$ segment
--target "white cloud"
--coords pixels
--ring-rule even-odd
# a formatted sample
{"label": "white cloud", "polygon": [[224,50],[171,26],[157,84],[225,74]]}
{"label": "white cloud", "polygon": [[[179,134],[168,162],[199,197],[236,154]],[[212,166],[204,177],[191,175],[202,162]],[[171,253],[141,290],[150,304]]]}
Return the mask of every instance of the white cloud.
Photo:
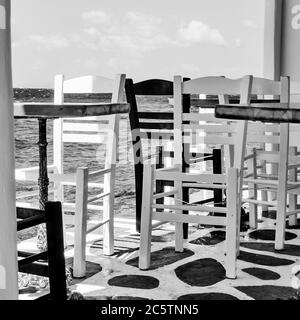
{"label": "white cloud", "polygon": [[206,24],[201,21],[192,20],[188,23],[181,26],[178,32],[179,39],[183,41],[187,44],[207,44],[216,45],[220,46],[225,45],[225,40],[223,36],[219,30],[213,28]]}
{"label": "white cloud", "polygon": [[257,29],[257,25],[253,20],[249,19],[245,19],[244,21],[243,19],[243,25],[247,27],[255,29],[256,27]]}
{"label": "white cloud", "polygon": [[14,42],[13,46],[26,46],[30,45],[41,50],[65,49],[72,46],[76,51],[76,47],[95,51],[99,50],[107,52],[113,56],[116,52],[129,58],[138,58],[146,54],[162,48],[173,47],[175,48],[200,44],[221,45],[225,44],[224,38],[219,31],[199,21],[194,20],[181,25],[179,23],[172,28],[173,32],[165,28],[166,21],[160,18],[140,12],[130,11],[120,17],[116,14],[109,15],[102,11],[90,11],[82,13],[81,17],[85,22],[82,29],[76,33],[64,34],[36,34],[27,36],[22,39]]}
{"label": "white cloud", "polygon": [[[191,21],[183,25],[173,28],[174,34],[167,34],[164,30],[163,20],[157,17],[139,12],[131,11],[124,16],[120,18],[111,15],[110,25],[104,28],[91,23],[84,28],[81,39],[77,42],[91,50],[102,50],[107,51],[122,50],[127,55],[137,57],[149,52],[168,46],[178,47],[187,46],[198,44],[225,45],[225,41],[220,31],[209,26],[200,21]],[[94,14],[87,14],[86,12],[85,17],[92,17],[97,16]]]}
{"label": "white cloud", "polygon": [[69,41],[66,37],[59,35],[32,35],[28,37],[28,40],[37,44],[38,44],[47,48],[65,48],[69,46]]}
{"label": "white cloud", "polygon": [[101,49],[107,51],[122,50],[132,56],[139,56],[145,52],[152,51],[167,44],[173,44],[174,40],[162,33],[161,23],[162,23],[161,19],[138,12],[127,12],[127,14],[119,19],[112,19],[108,28],[102,28],[92,24],[83,30],[83,34],[80,41],[86,47],[93,50]]}
{"label": "white cloud", "polygon": [[96,10],[98,11],[89,11],[82,13],[81,18],[84,20],[94,24],[106,24],[110,22],[111,18],[112,17],[105,12],[100,10]]}
{"label": "white cloud", "polygon": [[22,45],[35,46],[35,48],[42,49],[63,49],[69,47],[70,43],[69,39],[65,36],[52,34],[53,35],[47,35],[33,34],[35,35],[30,35],[23,38],[18,41],[13,42],[13,46],[16,47]]}
{"label": "white cloud", "polygon": [[94,36],[98,36],[100,33],[98,29],[94,27],[88,27],[90,28],[85,28],[84,31],[87,35],[94,37]]}
{"label": "white cloud", "polygon": [[235,46],[239,48],[239,46],[240,48],[242,43],[241,39],[237,38],[236,40],[235,38]]}
{"label": "white cloud", "polygon": [[159,31],[159,27],[161,23],[161,19],[156,17],[139,12],[129,12],[126,14],[126,18],[131,25],[130,26],[135,33],[142,35],[146,37],[150,37],[151,36]]}

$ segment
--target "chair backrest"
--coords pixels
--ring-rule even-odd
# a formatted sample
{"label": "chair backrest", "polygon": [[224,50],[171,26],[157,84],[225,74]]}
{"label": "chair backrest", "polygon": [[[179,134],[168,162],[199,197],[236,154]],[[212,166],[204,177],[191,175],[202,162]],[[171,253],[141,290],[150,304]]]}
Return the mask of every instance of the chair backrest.
{"label": "chair backrest", "polygon": [[[47,246],[47,250],[36,254],[30,252],[18,251],[18,255],[23,258],[18,260],[19,272],[34,274],[45,277],[49,277],[50,293],[43,296],[42,298],[58,301],[67,299],[66,275],[65,270],[65,259],[64,254],[62,210],[60,202],[47,202],[45,205],[45,210],[32,209],[26,208],[17,208],[17,219],[18,217],[17,228],[18,231],[24,230],[42,224],[46,224]],[[41,259],[48,260],[48,267],[42,265],[38,266],[37,263]]]}
{"label": "chair backrest", "polygon": [[[144,146],[148,147],[147,155],[155,153],[155,150],[151,150],[151,144],[155,149],[155,145],[159,145],[164,141],[170,141],[173,137],[173,112],[164,110],[162,111],[158,109],[161,108],[161,101],[157,103],[157,96],[173,96],[173,84],[171,81],[158,79],[151,79],[136,83],[133,83],[133,79],[126,79],[125,89],[127,101],[130,105],[129,117],[132,136],[132,141],[134,153],[134,163],[136,164],[144,161],[144,157],[142,147]],[[153,96],[150,110],[144,111],[139,110],[137,99],[138,94],[140,96]],[[168,107],[167,102],[165,107]],[[157,108],[154,107],[156,103]]]}
{"label": "chair backrest", "polygon": [[[290,100],[290,81],[288,77],[283,77],[278,81],[262,78],[254,77],[253,80],[252,90],[252,94],[262,96],[271,96],[274,98],[279,98],[280,102],[288,104]],[[283,126],[279,124],[269,123],[249,122],[247,141],[248,144],[255,144],[259,143],[263,144],[278,145],[280,144],[280,133]]]}
{"label": "chair backrest", "polygon": [[[107,116],[88,117],[59,119],[54,120],[53,137],[53,145],[54,153],[53,157],[55,167],[58,169],[59,173],[63,173],[64,151],[64,143],[78,143],[101,144],[105,144],[106,152],[105,166],[111,164],[115,161],[116,153],[115,154],[118,134],[118,115],[109,115]],[[123,102],[123,98],[126,76],[123,74],[117,74],[114,80],[98,76],[88,76],[65,80],[63,75],[58,75],[55,77],[54,100],[55,105],[64,103],[66,93],[79,94],[101,93],[112,94],[111,98],[111,102]]]}
{"label": "chair backrest", "polygon": [[253,81],[252,90],[251,92],[253,95],[266,96],[266,95],[276,97],[276,96],[280,96],[280,102],[284,103],[288,103],[289,101],[290,86],[290,82],[288,77],[283,77],[278,81],[276,81],[264,78],[257,77],[253,77]]}
{"label": "chair backrest", "polygon": [[[228,99],[230,95],[236,95],[240,96],[240,104],[249,104],[252,82],[252,76],[246,76],[240,79],[234,80],[222,77],[205,77],[193,79],[189,81],[183,82],[181,76],[174,76],[174,127],[175,155],[174,163],[178,166],[182,166],[183,141],[185,143],[200,145],[201,144],[217,144],[222,145],[226,144],[235,146],[234,159],[233,165],[238,168],[242,168],[242,161],[245,151],[247,127],[247,121],[238,121],[235,126],[228,125],[227,121],[216,119],[212,113],[185,113],[183,109],[182,97],[186,94],[199,94],[218,95],[220,103],[227,103]],[[196,142],[193,135],[196,135]]]}

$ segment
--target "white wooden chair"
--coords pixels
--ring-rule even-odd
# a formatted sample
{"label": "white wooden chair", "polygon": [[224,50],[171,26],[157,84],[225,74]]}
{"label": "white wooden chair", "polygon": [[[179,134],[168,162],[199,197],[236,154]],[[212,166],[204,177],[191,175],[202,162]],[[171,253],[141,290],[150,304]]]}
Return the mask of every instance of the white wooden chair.
{"label": "white wooden chair", "polygon": [[[139,259],[139,269],[146,269],[150,268],[150,263],[152,220],[175,223],[175,251],[183,251],[183,244],[182,223],[195,223],[205,225],[213,225],[226,226],[226,277],[231,278],[236,278],[236,259],[239,249],[240,194],[241,179],[243,175],[238,171],[243,169],[242,162],[244,158],[247,121],[239,121],[236,126],[227,125],[223,120],[216,119],[212,113],[182,113],[182,94],[207,94],[224,96],[225,95],[240,95],[240,103],[249,104],[252,81],[252,77],[248,76],[235,80],[227,79],[223,77],[213,77],[199,78],[184,82],[180,76],[175,76],[174,83],[174,167],[155,170],[153,164],[146,164],[144,168],[141,233]],[[188,173],[182,172],[182,157],[183,143],[190,143],[192,147],[202,150],[203,146],[209,144],[234,145],[234,168],[229,168],[226,174],[214,174],[206,172],[198,172]],[[226,190],[227,200],[227,207],[219,207],[208,204],[202,205],[192,205],[182,202],[182,186],[207,189],[208,188]],[[155,194],[154,185],[157,180],[174,180],[174,189],[160,194]],[[155,204],[155,199],[174,196],[174,204]],[[210,216],[209,213],[221,213],[225,216]],[[182,214],[183,211],[189,211],[190,215]]]}
{"label": "white wooden chair", "polygon": [[[244,198],[242,202],[249,203],[250,217],[250,228],[257,228],[257,208],[258,206],[275,208],[277,210],[276,223],[275,250],[280,250],[284,249],[284,245],[286,222],[286,218],[289,217],[289,222],[292,226],[296,223],[297,215],[300,211],[297,207],[297,194],[299,194],[300,182],[297,182],[297,170],[300,166],[300,158],[297,154],[297,148],[293,147],[298,143],[298,138],[295,132],[300,131],[297,124],[290,130],[291,125],[288,123],[275,124],[261,123],[254,123],[249,123],[247,139],[247,145],[253,144],[274,145],[273,151],[268,151],[264,148],[261,149],[253,148],[252,152],[246,155],[245,159],[248,169],[248,173],[244,179],[244,183],[248,184],[248,197]],[[282,77],[280,81],[275,81],[259,78],[253,78],[252,94],[267,95],[280,96],[280,102],[289,104],[290,98],[290,83],[288,77]],[[266,164],[278,164],[278,173],[267,173],[265,170],[261,171],[257,169],[258,165],[262,163],[265,169]],[[267,199],[266,192],[271,192],[275,194],[275,197],[272,201]],[[259,191],[263,192],[259,200],[258,195]],[[279,148],[279,152],[275,150]]]}
{"label": "white wooden chair", "polygon": [[[108,255],[114,254],[114,238],[113,227],[115,171],[116,167],[117,145],[119,130],[119,115],[109,115],[108,116],[56,119],[53,126],[53,164],[48,166],[48,172],[49,180],[54,183],[54,188],[48,191],[54,193],[54,199],[62,202],[63,213],[74,212],[74,215],[64,214],[64,226],[71,224],[75,226],[74,235],[74,253],[73,276],[78,277],[84,277],[85,271],[86,234],[91,232],[103,226],[103,254]],[[114,80],[98,77],[88,76],[64,81],[63,75],[55,76],[54,100],[56,104],[64,103],[64,93],[112,93],[111,102],[123,102],[124,89],[126,76],[122,74],[116,76]],[[105,149],[105,159],[98,159],[104,169],[93,171],[89,168],[87,163],[85,167],[75,168],[75,173],[64,173],[65,161],[64,143],[102,145]],[[16,176],[17,180],[37,181],[38,168],[16,169]],[[88,229],[87,224],[87,211],[103,212],[101,222],[94,222]],[[65,186],[77,187],[75,201],[66,201],[65,196]],[[98,203],[103,200],[102,206]]]}

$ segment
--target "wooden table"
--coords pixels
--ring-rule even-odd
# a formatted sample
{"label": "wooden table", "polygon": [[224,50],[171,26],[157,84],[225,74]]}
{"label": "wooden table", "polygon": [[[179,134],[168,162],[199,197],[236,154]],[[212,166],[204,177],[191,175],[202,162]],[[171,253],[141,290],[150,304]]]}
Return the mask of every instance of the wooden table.
{"label": "wooden table", "polygon": [[77,117],[98,116],[114,114],[127,113],[129,112],[129,104],[125,103],[65,103],[60,105],[51,103],[14,103],[14,117],[17,119],[30,119],[34,118],[38,120],[39,126],[39,139],[38,143],[39,147],[39,177],[38,181],[39,189],[39,201],[40,209],[44,210],[45,204],[48,200],[48,190],[49,182],[47,168],[47,144],[48,146],[47,137],[47,119],[66,118]]}
{"label": "wooden table", "polygon": [[215,114],[216,118],[221,118],[235,120],[246,120],[266,122],[273,123],[300,123],[300,103],[281,103],[261,103],[257,104],[255,103],[248,105],[240,105],[232,104],[216,105],[215,110]]}

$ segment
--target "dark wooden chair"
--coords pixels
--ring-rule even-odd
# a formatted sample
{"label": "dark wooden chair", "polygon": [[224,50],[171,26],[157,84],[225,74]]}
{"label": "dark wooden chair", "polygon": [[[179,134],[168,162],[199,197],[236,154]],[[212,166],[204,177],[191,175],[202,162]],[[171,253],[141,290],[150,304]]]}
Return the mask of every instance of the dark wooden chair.
{"label": "dark wooden chair", "polygon": [[[162,145],[162,140],[173,141],[173,112],[158,111],[149,111],[145,112],[139,111],[136,96],[140,95],[147,96],[173,96],[173,82],[159,79],[152,79],[139,82],[134,84],[132,79],[126,79],[125,89],[127,101],[130,105],[129,117],[132,134],[132,139],[134,158],[135,179],[136,201],[136,230],[140,233],[143,179],[143,162],[145,158],[142,151],[142,139],[158,139],[158,145],[156,155],[157,156],[156,167],[160,168],[164,167],[165,159],[169,157],[173,157],[173,152],[165,150]],[[201,154],[203,161],[213,161],[213,172],[217,174],[222,172],[221,163],[221,150],[216,149],[210,154]],[[204,200],[203,203],[213,201],[216,203],[222,203],[222,193],[218,190],[214,190],[214,194],[213,198]],[[190,112],[191,104],[191,100],[190,95],[184,95],[183,100],[184,112]],[[174,184],[170,181],[164,181],[164,183],[156,181],[156,193],[163,192],[165,186]],[[184,201],[189,201],[189,190],[185,187],[183,194]],[[184,226],[184,238],[187,239],[187,223]],[[190,164],[183,161],[184,165],[183,170],[187,170]],[[184,145],[184,153],[189,152],[189,145]],[[164,129],[163,134],[158,131]],[[184,81],[189,80],[185,77]],[[191,158],[186,156],[185,159]],[[157,134],[154,131],[157,130]],[[158,199],[160,202],[162,199]]]}
{"label": "dark wooden chair", "polygon": [[42,296],[37,299],[42,300],[53,300],[58,301],[67,299],[67,293],[65,267],[65,265],[62,219],[62,211],[60,202],[47,202],[45,205],[45,210],[22,208],[17,208],[17,232],[44,223],[46,224],[48,250],[36,254],[22,251],[18,251],[18,264],[19,272],[37,275],[49,278],[50,293]]}

